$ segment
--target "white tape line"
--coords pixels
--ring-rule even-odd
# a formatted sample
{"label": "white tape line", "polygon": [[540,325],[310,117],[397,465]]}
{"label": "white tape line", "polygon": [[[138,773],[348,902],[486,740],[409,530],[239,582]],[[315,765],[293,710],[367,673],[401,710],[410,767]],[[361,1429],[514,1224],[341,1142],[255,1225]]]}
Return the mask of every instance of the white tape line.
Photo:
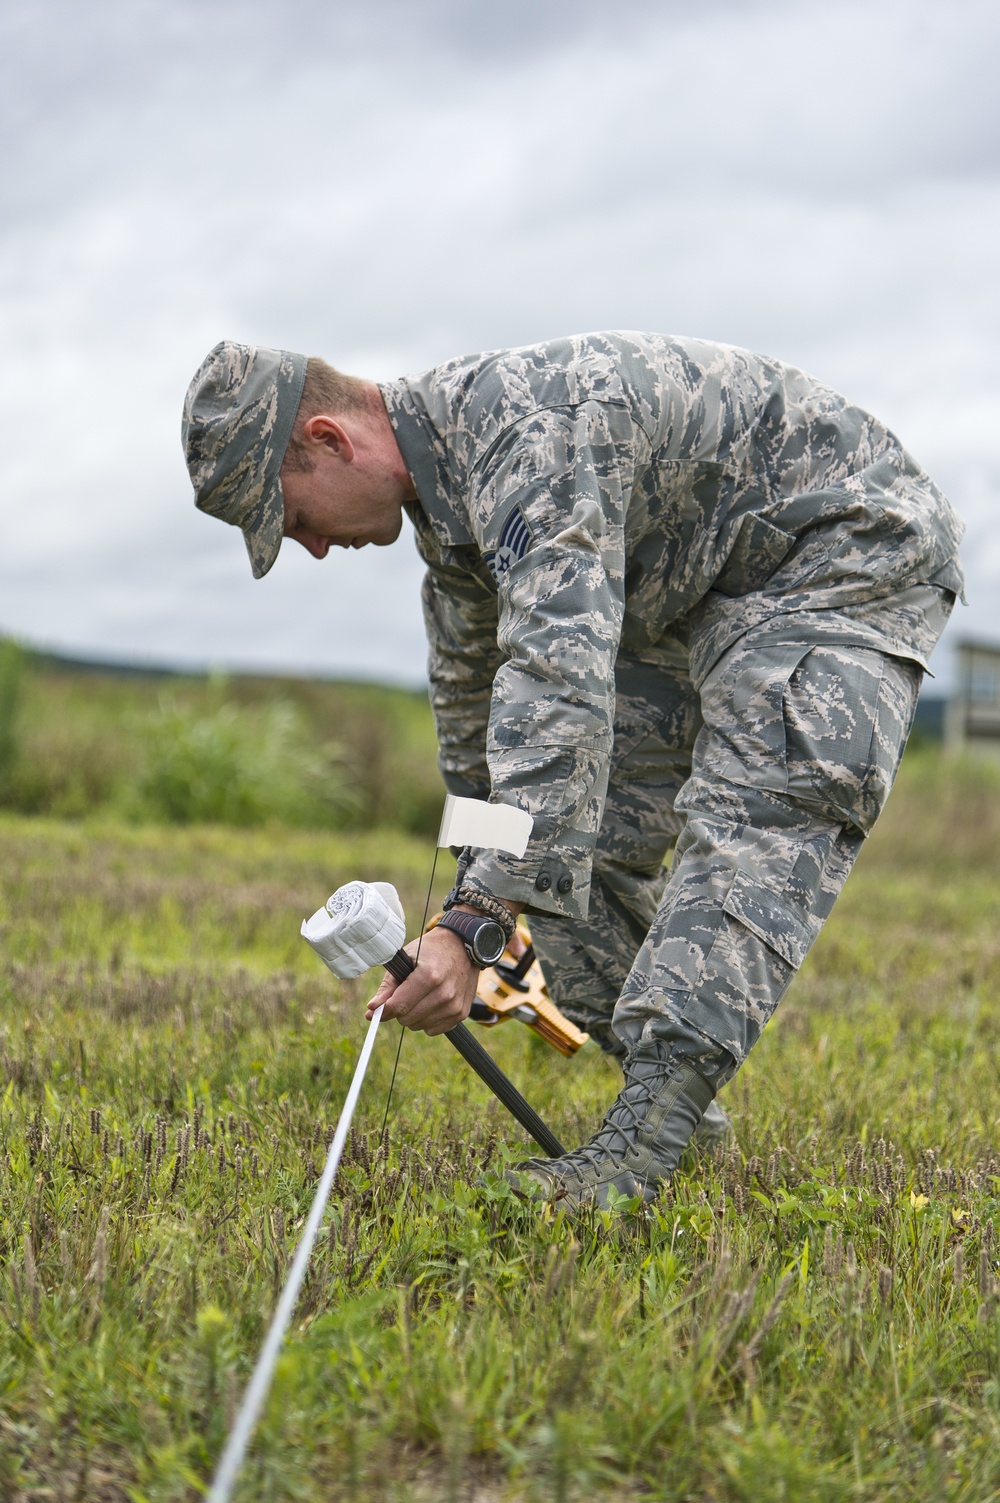
{"label": "white tape line", "polygon": [[266,1398],[285,1333],[292,1317],[314,1244],[343,1150],[370,1058],[383,1009],[380,1005],[372,1017],[357,1066],[339,1119],[316,1194],[290,1269],[289,1275],[218,1465],[206,1503],[228,1503],[238,1473],[255,1425]]}

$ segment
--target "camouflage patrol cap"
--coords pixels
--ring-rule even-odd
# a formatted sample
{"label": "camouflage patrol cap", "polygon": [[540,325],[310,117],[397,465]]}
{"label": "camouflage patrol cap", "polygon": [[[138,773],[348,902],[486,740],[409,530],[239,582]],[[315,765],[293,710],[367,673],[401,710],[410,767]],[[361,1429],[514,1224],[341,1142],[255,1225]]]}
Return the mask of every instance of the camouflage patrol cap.
{"label": "camouflage patrol cap", "polygon": [[306,373],[306,357],[295,353],[222,341],[213,348],[194,376],[186,394],[182,423],[182,442],[198,508],[242,529],[255,579],[265,575],[277,558],[283,536],[284,508],[280,470],[300,402]]}

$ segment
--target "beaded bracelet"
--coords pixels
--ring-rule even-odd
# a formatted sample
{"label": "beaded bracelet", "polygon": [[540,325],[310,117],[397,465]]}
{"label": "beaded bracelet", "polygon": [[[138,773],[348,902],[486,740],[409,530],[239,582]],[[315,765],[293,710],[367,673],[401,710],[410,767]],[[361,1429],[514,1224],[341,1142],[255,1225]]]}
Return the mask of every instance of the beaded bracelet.
{"label": "beaded bracelet", "polygon": [[504,903],[493,897],[468,887],[459,886],[452,889],[445,900],[444,907],[446,911],[460,904],[465,904],[476,908],[493,919],[503,928],[506,940],[510,941],[516,927],[516,920]]}

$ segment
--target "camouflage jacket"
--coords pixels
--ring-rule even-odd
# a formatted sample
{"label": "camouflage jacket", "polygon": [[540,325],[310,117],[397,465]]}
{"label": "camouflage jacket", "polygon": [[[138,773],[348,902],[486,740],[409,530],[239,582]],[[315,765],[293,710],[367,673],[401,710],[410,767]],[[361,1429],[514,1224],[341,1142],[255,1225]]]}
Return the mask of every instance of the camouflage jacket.
{"label": "camouflage jacket", "polygon": [[956,554],[962,527],[945,498],[884,425],[797,370],[736,348],[683,338],[607,332],[460,359],[380,388],[419,498],[409,511],[427,570],[423,591],[431,689],[443,774],[450,791],[517,803],[535,815],[535,830],[524,860],[492,852],[477,853],[466,877],[475,886],[543,910],[585,918],[592,860],[615,730],[615,685],[630,662],[655,662],[661,644],[683,642],[696,688],[725,648],[752,627],[794,621],[804,640],[853,642],[924,662],[940,629],[943,592],[962,592]]}

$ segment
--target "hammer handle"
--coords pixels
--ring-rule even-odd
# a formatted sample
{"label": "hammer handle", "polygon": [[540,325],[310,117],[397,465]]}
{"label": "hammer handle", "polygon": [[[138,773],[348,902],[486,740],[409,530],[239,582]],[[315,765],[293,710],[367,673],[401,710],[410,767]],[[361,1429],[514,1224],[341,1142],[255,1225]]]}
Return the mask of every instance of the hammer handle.
{"label": "hammer handle", "polygon": [[489,1054],[462,1023],[444,1035],[496,1096],[550,1158],[564,1157],[567,1151]]}
{"label": "hammer handle", "polygon": [[[567,1151],[494,1060],[463,1024],[459,1024],[444,1035],[535,1142],[550,1157],[563,1157]],[[386,964],[386,969],[398,980],[403,981],[416,967],[408,954],[400,949]]]}

